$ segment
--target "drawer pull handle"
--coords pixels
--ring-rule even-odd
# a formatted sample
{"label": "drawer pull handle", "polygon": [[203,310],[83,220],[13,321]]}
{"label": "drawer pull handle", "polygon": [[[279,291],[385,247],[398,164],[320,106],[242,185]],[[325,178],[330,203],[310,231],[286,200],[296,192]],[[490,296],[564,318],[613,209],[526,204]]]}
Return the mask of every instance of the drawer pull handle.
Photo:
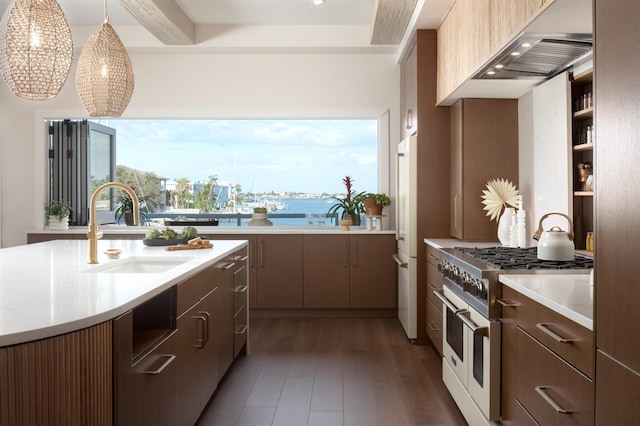
{"label": "drawer pull handle", "polygon": [[427,322],[427,324],[431,330],[436,331],[440,331],[440,328],[435,327],[434,322]]}
{"label": "drawer pull handle", "polygon": [[506,307],[515,307],[519,306],[519,304],[515,302],[505,299],[497,299],[497,301],[501,306]]}
{"label": "drawer pull handle", "polygon": [[402,262],[402,261],[397,254],[393,254],[392,256],[395,261],[399,267],[404,268],[408,268],[408,263],[406,262]]}
{"label": "drawer pull handle", "polygon": [[230,263],[224,267],[224,270],[228,270],[234,267],[235,266],[235,262],[232,262]]}
{"label": "drawer pull handle", "polygon": [[248,285],[246,285],[236,288],[235,292],[238,293],[244,293],[248,289]]}
{"label": "drawer pull handle", "polygon": [[578,339],[570,339],[564,338],[555,333],[548,328],[549,324],[545,323],[537,323],[536,326],[539,329],[559,343],[571,343],[577,340]]}
{"label": "drawer pull handle", "polygon": [[444,290],[442,289],[435,289],[434,291],[433,289],[433,294],[439,299],[440,299],[443,304],[456,315],[461,312],[467,311],[464,309],[460,309],[458,308],[450,301],[444,295]]}
{"label": "drawer pull handle", "polygon": [[243,262],[247,260],[249,258],[247,257],[249,256],[245,255],[243,256],[238,259],[235,259],[241,262]]}
{"label": "drawer pull handle", "polygon": [[237,331],[235,331],[235,334],[241,335],[245,333],[248,327],[248,325],[243,325],[241,329]]}
{"label": "drawer pull handle", "polygon": [[143,371],[144,374],[151,375],[157,375],[159,374],[176,358],[175,355],[169,354],[164,354],[159,356],[162,358],[166,358],[165,362],[157,369],[152,371],[146,370],[148,371]]}
{"label": "drawer pull handle", "polygon": [[535,386],[535,390],[556,412],[564,414],[571,414],[574,412],[570,410],[566,410],[562,408],[546,393],[546,389],[551,388],[548,386]]}
{"label": "drawer pull handle", "polygon": [[198,311],[198,314],[202,315],[204,319],[204,344],[208,343],[209,339],[209,333],[210,335],[209,326],[210,314],[206,311]]}

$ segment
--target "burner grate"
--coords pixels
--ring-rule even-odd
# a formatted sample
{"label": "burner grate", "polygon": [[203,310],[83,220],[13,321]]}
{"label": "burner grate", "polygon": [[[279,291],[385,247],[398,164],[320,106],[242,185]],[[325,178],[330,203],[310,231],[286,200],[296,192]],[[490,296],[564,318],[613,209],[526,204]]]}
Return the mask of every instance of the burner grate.
{"label": "burner grate", "polygon": [[466,255],[481,261],[495,268],[504,270],[525,269],[535,270],[544,269],[554,270],[579,269],[589,269],[593,268],[593,259],[584,256],[576,255],[573,261],[553,261],[541,260],[537,258],[537,247],[523,248],[515,248],[498,246],[494,247],[481,248],[455,247],[454,249]]}

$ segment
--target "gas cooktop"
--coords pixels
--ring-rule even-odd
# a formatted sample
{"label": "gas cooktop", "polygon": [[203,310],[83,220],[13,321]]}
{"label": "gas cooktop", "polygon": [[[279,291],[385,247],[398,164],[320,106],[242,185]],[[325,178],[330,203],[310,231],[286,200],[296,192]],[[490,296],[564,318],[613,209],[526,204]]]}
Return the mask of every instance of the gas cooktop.
{"label": "gas cooktop", "polygon": [[517,248],[498,246],[496,247],[477,248],[473,247],[454,247],[454,250],[482,262],[491,267],[503,270],[585,270],[593,268],[593,259],[580,255],[575,255],[574,260],[566,261],[557,261],[541,260],[537,258],[537,247],[523,248]]}

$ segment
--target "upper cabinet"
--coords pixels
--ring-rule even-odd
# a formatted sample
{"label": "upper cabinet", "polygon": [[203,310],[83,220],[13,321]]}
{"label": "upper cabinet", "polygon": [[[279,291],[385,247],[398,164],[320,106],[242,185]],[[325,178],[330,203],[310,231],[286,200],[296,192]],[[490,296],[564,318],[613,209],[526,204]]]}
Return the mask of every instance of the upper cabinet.
{"label": "upper cabinet", "polygon": [[593,250],[593,238],[594,223],[593,216],[594,208],[593,199],[595,180],[594,172],[595,168],[593,152],[595,137],[595,133],[593,117],[593,109],[594,103],[592,69],[584,71],[571,76],[572,121],[572,144],[571,148],[572,156],[573,211],[573,217],[575,228],[575,246],[579,249]]}
{"label": "upper cabinet", "polygon": [[438,68],[437,103],[440,104],[489,60],[494,55],[504,47],[554,0],[489,0],[485,1],[467,0],[456,0],[438,30]]}
{"label": "upper cabinet", "polygon": [[487,182],[496,178],[507,179],[518,186],[518,101],[514,99],[461,99],[450,108],[451,144],[451,169],[450,230],[451,236],[468,241],[497,241],[497,224],[487,217],[483,208],[481,197]]}

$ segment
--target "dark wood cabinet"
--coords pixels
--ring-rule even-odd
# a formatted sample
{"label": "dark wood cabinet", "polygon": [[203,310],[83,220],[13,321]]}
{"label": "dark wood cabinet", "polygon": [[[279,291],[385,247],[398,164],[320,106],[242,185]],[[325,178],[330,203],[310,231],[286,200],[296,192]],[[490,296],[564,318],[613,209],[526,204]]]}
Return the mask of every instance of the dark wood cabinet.
{"label": "dark wood cabinet", "polygon": [[502,350],[501,355],[502,373],[501,420],[504,425],[536,424],[565,424],[586,425],[593,424],[595,391],[593,354],[594,350],[593,333],[583,327],[509,287],[502,285],[502,298],[498,301],[502,306]]}
{"label": "dark wood cabinet", "polygon": [[450,232],[453,237],[467,241],[497,241],[496,223],[490,221],[482,207],[481,196],[489,181],[498,178],[507,180],[518,186],[518,101],[514,99],[461,99],[450,108],[451,162]]}
{"label": "dark wood cabinet", "polygon": [[[595,232],[595,324],[597,349],[596,374],[597,393],[596,406],[596,422],[601,425],[638,423],[637,402],[627,406],[621,405],[628,395],[638,394],[638,377],[640,371],[640,336],[634,329],[640,321],[640,287],[638,283],[637,243],[640,239],[640,223],[637,219],[640,196],[640,188],[632,178],[637,166],[638,141],[640,137],[640,126],[637,118],[640,81],[637,77],[637,71],[640,67],[640,56],[628,52],[636,51],[640,38],[640,28],[636,22],[640,12],[640,3],[635,0],[619,0],[614,7],[606,0],[594,0],[595,28],[594,82],[595,104],[594,125],[597,137],[594,147],[597,164],[595,188],[596,211]],[[615,423],[612,419],[627,419]],[[629,384],[628,390],[622,387]]]}
{"label": "dark wood cabinet", "polygon": [[393,235],[355,235],[350,235],[350,245],[351,249],[350,264],[349,296],[351,308],[397,308],[397,285],[396,264],[392,256],[396,251],[396,242]]}
{"label": "dark wood cabinet", "polygon": [[257,269],[256,276],[256,308],[303,308],[303,235],[287,234],[258,234],[256,238],[256,249],[257,253],[256,260]]}
{"label": "dark wood cabinet", "polygon": [[396,242],[393,234],[344,234],[304,235],[304,308],[361,308],[380,309],[397,307],[397,285],[396,268],[392,256],[396,251]]}
{"label": "dark wood cabinet", "polygon": [[434,295],[434,290],[442,289],[443,285],[442,276],[438,269],[438,265],[441,259],[438,249],[427,244],[426,253],[427,260],[426,265],[426,324],[426,330],[429,337],[440,355],[442,356],[443,352],[443,338],[442,331],[443,327],[442,302]]}
{"label": "dark wood cabinet", "polygon": [[517,357],[518,361],[517,384],[517,399],[538,423],[542,425],[591,425],[594,421],[594,385],[592,381],[525,332],[519,327],[517,337]]}
{"label": "dark wood cabinet", "polygon": [[317,234],[319,235],[304,235],[304,308],[349,308],[350,240],[348,235]]}

